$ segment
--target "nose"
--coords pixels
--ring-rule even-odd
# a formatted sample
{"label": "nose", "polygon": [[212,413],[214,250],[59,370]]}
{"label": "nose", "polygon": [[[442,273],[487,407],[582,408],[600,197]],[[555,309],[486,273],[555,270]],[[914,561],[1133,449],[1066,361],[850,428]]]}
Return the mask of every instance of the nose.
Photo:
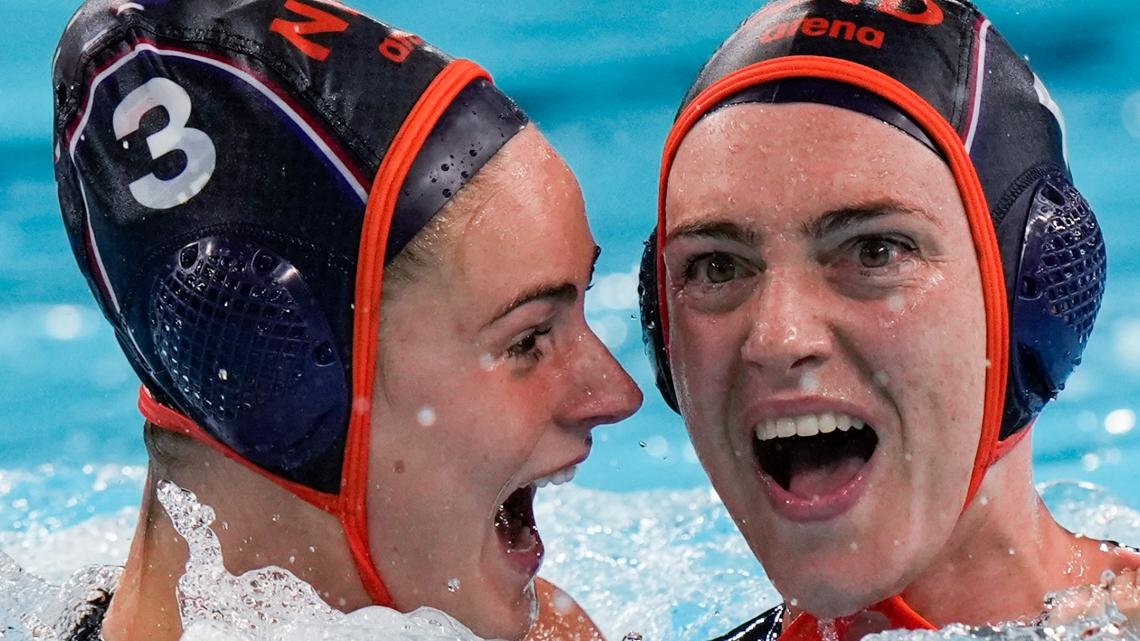
{"label": "nose", "polygon": [[834,337],[830,320],[836,309],[834,301],[829,301],[826,296],[826,284],[816,279],[806,270],[771,270],[763,286],[749,305],[750,322],[746,339],[741,348],[743,361],[753,364],[773,383],[779,385],[801,383],[803,376],[817,368],[831,356],[834,348]]}
{"label": "nose", "polygon": [[573,352],[573,360],[569,368],[570,385],[562,406],[561,419],[566,424],[591,428],[604,424],[614,423],[629,417],[641,406],[643,398],[642,392],[604,344],[590,329],[586,328],[577,337],[577,348]]}

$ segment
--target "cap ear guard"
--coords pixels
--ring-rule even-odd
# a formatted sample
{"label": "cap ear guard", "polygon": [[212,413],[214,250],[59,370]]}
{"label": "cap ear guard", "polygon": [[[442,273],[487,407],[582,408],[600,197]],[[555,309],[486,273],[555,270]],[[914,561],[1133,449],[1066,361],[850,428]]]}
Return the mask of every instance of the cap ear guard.
{"label": "cap ear guard", "polygon": [[[183,246],[157,266],[145,312],[150,342],[146,360],[173,403],[214,437],[250,461],[285,478],[325,492],[338,491],[349,395],[344,366],[327,319],[299,271],[288,260],[253,242],[214,235]],[[329,456],[339,459],[330,465]]]}
{"label": "cap ear guard", "polygon": [[679,410],[666,351],[659,306],[657,264],[657,231],[655,228],[645,243],[639,271],[638,295],[641,319],[643,343],[653,371],[656,385],[667,405],[677,413]]}
{"label": "cap ear guard", "polygon": [[1080,362],[1102,300],[1107,264],[1103,235],[1089,204],[1062,172],[1053,172],[1039,180],[1031,200],[1024,232],[1024,241],[1011,300],[1011,329],[1009,382],[1000,438],[1005,439],[1028,425],[1048,401],[1054,399],[1063,388],[1066,379]]}

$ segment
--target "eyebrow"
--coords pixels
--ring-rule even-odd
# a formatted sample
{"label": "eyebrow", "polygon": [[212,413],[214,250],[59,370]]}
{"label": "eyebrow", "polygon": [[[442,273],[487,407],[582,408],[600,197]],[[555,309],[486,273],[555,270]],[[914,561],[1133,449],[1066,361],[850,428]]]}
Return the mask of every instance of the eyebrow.
{"label": "eyebrow", "polygon": [[943,231],[943,223],[928,211],[905,204],[893,199],[885,199],[872,201],[829,211],[817,218],[804,224],[802,228],[807,235],[817,239],[832,234],[868,221],[890,215],[911,215],[923,218]]}
{"label": "eyebrow", "polygon": [[[542,300],[546,300],[553,303],[570,303],[578,298],[578,289],[573,283],[561,283],[559,284],[540,284],[525,291],[506,304],[499,308],[492,317],[483,327],[489,326],[506,316],[516,309],[529,303]],[[601,248],[595,244],[590,271],[590,281],[592,281],[598,258],[601,252]]]}
{"label": "eyebrow", "polygon": [[734,222],[721,219],[712,219],[710,220],[700,220],[680,225],[675,228],[668,233],[665,240],[666,244],[681,236],[694,236],[734,241],[749,245],[754,245],[760,236],[756,231]]}

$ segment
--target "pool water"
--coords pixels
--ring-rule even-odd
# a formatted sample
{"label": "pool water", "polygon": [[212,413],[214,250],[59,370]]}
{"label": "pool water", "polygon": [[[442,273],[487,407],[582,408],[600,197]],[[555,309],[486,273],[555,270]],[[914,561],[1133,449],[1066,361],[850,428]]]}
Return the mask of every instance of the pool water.
{"label": "pool water", "polygon": [[[575,585],[621,584],[602,593],[594,606],[624,612],[631,602],[662,618],[641,627],[661,638],[685,638],[680,632],[724,630],[706,617],[713,610],[738,619],[774,598],[757,566],[716,503],[678,417],[666,408],[653,388],[636,318],[636,266],[643,238],[653,224],[658,155],[680,97],[703,60],[749,11],[750,5],[724,1],[635,1],[497,2],[493,12],[474,0],[441,3],[359,0],[355,5],[384,20],[416,32],[447,51],[478,60],[531,115],[579,175],[593,228],[604,251],[587,305],[590,322],[646,391],[646,406],[629,421],[597,430],[593,457],[580,468],[575,489],[555,492],[538,507],[559,534],[548,537],[548,572]],[[0,542],[18,559],[59,578],[81,557],[55,554],[62,537],[94,537],[87,551],[92,560],[122,558],[130,531],[129,507],[137,503],[145,457],[135,399],[137,384],[75,267],[59,217],[52,174],[50,62],[56,40],[77,2],[42,0],[5,4],[9,31],[0,65],[0,382]],[[1104,306],[1083,363],[1062,396],[1046,410],[1033,432],[1038,480],[1080,479],[1097,483],[1126,505],[1140,506],[1140,430],[1136,426],[1140,400],[1140,199],[1140,85],[1140,23],[1129,0],[1089,3],[1004,0],[982,6],[1016,48],[1028,57],[1066,114],[1073,173],[1100,218],[1108,246],[1109,274]],[[658,567],[638,580],[654,552],[723,578],[725,590],[653,585],[671,576]],[[609,618],[610,635],[634,629],[630,620]],[[688,528],[702,531],[708,538],[676,539]]]}

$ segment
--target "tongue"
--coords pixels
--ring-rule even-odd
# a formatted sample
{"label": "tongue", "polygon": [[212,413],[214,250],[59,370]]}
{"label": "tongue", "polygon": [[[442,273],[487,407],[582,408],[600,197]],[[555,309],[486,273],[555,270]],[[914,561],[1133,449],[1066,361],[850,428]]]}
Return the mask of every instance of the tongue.
{"label": "tongue", "polygon": [[817,465],[795,465],[790,473],[789,490],[792,494],[807,500],[812,500],[829,495],[839,490],[853,479],[865,465],[865,461],[857,456],[848,456],[835,461]]}

